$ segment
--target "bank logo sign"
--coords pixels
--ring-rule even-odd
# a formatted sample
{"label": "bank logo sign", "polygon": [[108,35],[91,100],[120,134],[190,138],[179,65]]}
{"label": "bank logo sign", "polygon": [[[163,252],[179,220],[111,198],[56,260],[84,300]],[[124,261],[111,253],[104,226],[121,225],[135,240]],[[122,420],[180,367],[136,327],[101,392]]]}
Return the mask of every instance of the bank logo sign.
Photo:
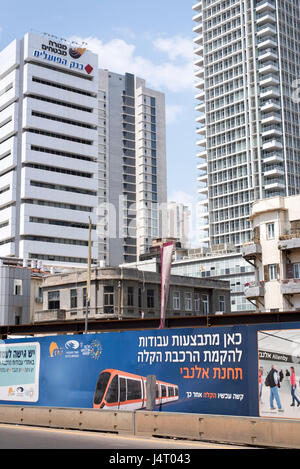
{"label": "bank logo sign", "polygon": [[71,57],[75,59],[79,59],[82,56],[86,50],[85,48],[69,48],[69,53]]}
{"label": "bank logo sign", "polygon": [[[68,46],[51,40],[49,40],[48,44],[42,43],[41,50],[35,49],[33,53],[34,57],[50,62],[55,63],[59,65],[66,66],[70,69],[84,71],[89,75],[93,72],[93,67],[89,64],[85,65],[77,61],[83,56],[87,49],[85,48],[76,48],[70,47],[68,50]],[[75,60],[68,60],[68,52],[70,57]]]}

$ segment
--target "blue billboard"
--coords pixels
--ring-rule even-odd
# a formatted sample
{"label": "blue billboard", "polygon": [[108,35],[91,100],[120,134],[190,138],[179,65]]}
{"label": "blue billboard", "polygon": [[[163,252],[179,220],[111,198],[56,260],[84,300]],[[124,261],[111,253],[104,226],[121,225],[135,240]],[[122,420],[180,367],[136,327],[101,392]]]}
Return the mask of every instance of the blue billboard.
{"label": "blue billboard", "polygon": [[[269,416],[299,418],[300,408],[297,399],[300,375],[300,329],[298,323],[291,324],[196,328],[168,329],[98,333],[78,335],[64,335],[0,341],[0,403],[54,407],[94,408],[100,411],[108,410],[137,410],[146,408],[147,377],[154,375],[156,379],[155,410],[171,412],[248,416]],[[279,380],[276,390],[265,383],[266,377],[271,370],[275,370]]]}

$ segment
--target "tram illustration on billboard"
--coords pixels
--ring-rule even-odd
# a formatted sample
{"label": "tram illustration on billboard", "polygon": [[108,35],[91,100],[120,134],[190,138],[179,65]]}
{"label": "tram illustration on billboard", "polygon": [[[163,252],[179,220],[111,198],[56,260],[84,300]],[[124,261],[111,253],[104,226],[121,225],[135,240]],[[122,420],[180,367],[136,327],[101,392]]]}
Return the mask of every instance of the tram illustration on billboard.
{"label": "tram illustration on billboard", "polygon": [[[99,374],[94,395],[93,404],[93,408],[98,409],[121,410],[136,410],[145,408],[147,399],[146,390],[146,377],[113,369],[106,369]],[[178,400],[179,396],[178,386],[158,380],[156,380],[156,395],[155,404],[159,405]]]}

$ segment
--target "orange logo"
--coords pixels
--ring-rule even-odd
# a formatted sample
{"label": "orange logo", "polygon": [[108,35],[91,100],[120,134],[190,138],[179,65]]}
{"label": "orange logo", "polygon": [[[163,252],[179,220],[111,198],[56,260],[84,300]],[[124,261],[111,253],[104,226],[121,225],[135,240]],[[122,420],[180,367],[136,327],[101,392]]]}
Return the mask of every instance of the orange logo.
{"label": "orange logo", "polygon": [[54,342],[53,341],[50,345],[49,350],[51,358],[52,357],[61,356],[63,352],[63,349],[58,347],[56,343]]}
{"label": "orange logo", "polygon": [[74,59],[78,59],[83,55],[86,50],[86,48],[70,48],[69,51],[70,56]]}

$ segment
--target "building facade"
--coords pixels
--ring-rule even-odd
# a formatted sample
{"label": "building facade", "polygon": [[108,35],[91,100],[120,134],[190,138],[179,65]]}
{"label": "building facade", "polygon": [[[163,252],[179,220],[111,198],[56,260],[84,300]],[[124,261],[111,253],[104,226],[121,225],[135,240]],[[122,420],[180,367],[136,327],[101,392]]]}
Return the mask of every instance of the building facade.
{"label": "building facade", "polygon": [[246,286],[245,293],[248,300],[254,305],[257,311],[289,311],[300,310],[300,195],[286,197],[276,197],[258,201],[253,204],[251,219],[253,228],[253,234],[252,241],[244,245],[242,253],[245,260],[255,268],[255,280]]}
{"label": "building facade", "polygon": [[162,221],[166,218],[161,215],[166,212],[167,194],[166,170],[165,101],[164,94],[148,88],[144,80],[127,73],[123,75],[104,70],[99,70],[99,120],[99,166],[98,177],[99,181],[98,202],[99,206],[98,229],[98,258],[111,266],[116,266],[124,262],[133,262],[151,246],[152,238],[157,237],[163,228]]}
{"label": "building facade", "polygon": [[26,261],[13,258],[0,258],[0,325],[7,325],[28,324],[34,322],[34,313],[41,308],[42,300],[42,285],[43,277],[51,273],[44,271],[41,264],[34,261],[30,264]]}
{"label": "building facade", "polygon": [[179,256],[176,257],[172,263],[171,272],[176,275],[182,275],[203,278],[208,278],[218,280],[227,281],[230,286],[230,312],[233,314],[241,314],[255,311],[255,306],[248,301],[245,295],[245,284],[255,281],[255,269],[243,258],[241,253],[234,249],[230,250],[225,246],[219,246],[219,250],[209,250],[205,248],[193,249],[188,250],[185,254],[179,251]]}
{"label": "building facade", "polygon": [[277,196],[291,196],[299,193],[300,181],[299,99],[296,92],[300,69],[300,6],[298,0],[201,0],[194,4],[195,55],[197,99],[198,123],[199,195],[203,221],[200,240],[214,244],[231,243],[240,247],[251,238],[251,227],[249,219],[251,203],[255,200]]}
{"label": "building facade", "polygon": [[[142,255],[137,263],[123,264],[123,267],[129,268],[131,267],[144,271],[161,272],[161,247],[164,242],[174,241],[174,247],[171,268],[171,274],[196,278],[218,280],[224,281],[228,282],[230,289],[230,313],[235,314],[240,314],[252,312],[256,310],[255,305],[248,301],[245,295],[245,285],[255,281],[255,267],[244,259],[241,252],[234,246],[230,245],[218,245],[211,248],[204,247],[188,249],[182,248],[180,243],[175,240],[167,239],[163,240],[153,240],[153,244],[148,254]],[[207,301],[204,307],[209,310],[209,302]]]}
{"label": "building facade", "polygon": [[[97,128],[97,82],[97,56],[84,49],[74,49],[66,43],[45,35],[41,36],[29,33],[21,40],[16,40],[0,53],[0,255],[39,260],[50,264],[82,266],[87,258],[89,216],[93,226],[92,240],[96,242],[97,176],[98,133]],[[92,258],[97,259],[97,252],[93,246]]]}
{"label": "building facade", "polygon": [[134,259],[150,245],[152,237],[157,236],[161,227],[160,205],[167,202],[166,175],[165,121],[165,103],[163,94],[147,88],[144,80],[127,73],[123,76],[99,69],[98,56],[87,49],[87,45],[71,44],[54,36],[29,33],[21,40],[15,40],[0,53],[0,255],[39,260],[48,265],[81,267],[87,263],[90,221],[92,228],[92,261],[95,265],[100,261],[112,266]]}
{"label": "building facade", "polygon": [[189,243],[190,227],[191,213],[189,207],[181,203],[175,202],[168,202],[168,237],[178,240],[183,248],[189,248]]}
{"label": "building facade", "polygon": [[[91,300],[88,309],[88,317],[101,319],[106,318],[116,319],[129,318],[143,318],[160,317],[160,306],[161,274],[151,271],[142,271],[133,267],[129,268],[121,267],[95,269],[91,271],[90,296]],[[170,277],[170,288],[166,316],[192,316],[212,314],[219,312],[226,314],[230,312],[230,292],[228,282],[208,279],[191,278],[174,275]],[[43,309],[35,313],[35,322],[62,320],[83,319],[86,315],[86,304],[87,270],[69,273],[52,275],[43,278]],[[205,307],[209,303],[209,310]]]}
{"label": "building facade", "polygon": [[0,270],[0,324],[3,325],[26,324],[30,323],[30,297],[31,279],[30,270],[19,268],[12,266],[4,265],[1,261]]}

